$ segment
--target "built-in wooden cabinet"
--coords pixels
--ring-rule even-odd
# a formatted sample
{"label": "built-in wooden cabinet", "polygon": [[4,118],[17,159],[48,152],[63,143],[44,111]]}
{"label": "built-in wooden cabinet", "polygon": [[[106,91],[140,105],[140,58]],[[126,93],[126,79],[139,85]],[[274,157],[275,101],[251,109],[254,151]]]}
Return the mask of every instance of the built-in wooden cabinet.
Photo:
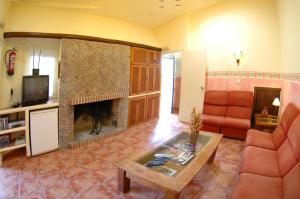
{"label": "built-in wooden cabinet", "polygon": [[129,127],[142,123],[146,121],[146,103],[147,101],[146,96],[141,96],[143,97],[138,97],[129,99],[129,106],[128,121],[128,125]]}
{"label": "built-in wooden cabinet", "polygon": [[130,127],[141,123],[159,117],[160,92],[161,70],[160,64],[161,62],[161,51],[150,50],[142,48],[132,47],[131,52],[130,82],[129,112],[128,117],[128,126]]}
{"label": "built-in wooden cabinet", "polygon": [[159,93],[157,94],[152,94],[147,96],[147,100],[146,115],[146,120],[150,120],[158,117],[159,115],[160,99],[160,95]]}

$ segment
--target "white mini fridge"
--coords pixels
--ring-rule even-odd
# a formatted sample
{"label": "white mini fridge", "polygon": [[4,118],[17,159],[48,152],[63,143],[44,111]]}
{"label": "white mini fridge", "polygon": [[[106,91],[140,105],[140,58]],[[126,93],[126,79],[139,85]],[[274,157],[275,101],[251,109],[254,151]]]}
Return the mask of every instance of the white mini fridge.
{"label": "white mini fridge", "polygon": [[35,111],[31,111],[30,114],[30,134],[31,154],[33,156],[38,155],[44,153],[45,153],[58,149],[58,108],[50,108],[52,109],[47,109]]}

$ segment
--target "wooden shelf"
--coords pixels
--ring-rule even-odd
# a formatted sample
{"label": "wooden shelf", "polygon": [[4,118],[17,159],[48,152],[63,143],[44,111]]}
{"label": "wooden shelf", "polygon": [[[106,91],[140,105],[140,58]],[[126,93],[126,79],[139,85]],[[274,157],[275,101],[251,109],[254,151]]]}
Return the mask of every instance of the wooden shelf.
{"label": "wooden shelf", "polygon": [[10,145],[6,147],[0,148],[0,153],[7,151],[8,151],[20,148],[25,147],[26,147],[26,143],[22,144],[16,145]]}
{"label": "wooden shelf", "polygon": [[15,132],[24,131],[26,130],[26,126],[20,126],[22,127],[18,127],[9,129],[2,130],[0,131],[0,135],[7,134]]}

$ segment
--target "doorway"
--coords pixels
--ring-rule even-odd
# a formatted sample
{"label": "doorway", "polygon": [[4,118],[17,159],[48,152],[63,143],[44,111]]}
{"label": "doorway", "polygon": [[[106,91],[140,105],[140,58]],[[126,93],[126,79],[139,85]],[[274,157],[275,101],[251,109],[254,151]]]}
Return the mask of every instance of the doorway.
{"label": "doorway", "polygon": [[161,72],[161,93],[160,112],[160,116],[167,116],[173,114],[178,114],[179,109],[180,95],[181,72],[181,53],[173,53],[169,54],[166,54],[162,56]]}

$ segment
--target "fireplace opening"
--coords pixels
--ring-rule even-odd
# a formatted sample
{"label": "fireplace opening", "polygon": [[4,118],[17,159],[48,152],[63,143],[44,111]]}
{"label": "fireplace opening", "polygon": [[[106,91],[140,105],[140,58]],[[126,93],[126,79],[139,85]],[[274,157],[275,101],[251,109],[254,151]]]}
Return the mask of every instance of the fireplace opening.
{"label": "fireplace opening", "polygon": [[75,139],[80,139],[97,135],[117,129],[118,123],[118,104],[119,102],[117,98],[113,100],[108,100],[97,102],[85,104],[76,105],[74,108],[74,125]]}

